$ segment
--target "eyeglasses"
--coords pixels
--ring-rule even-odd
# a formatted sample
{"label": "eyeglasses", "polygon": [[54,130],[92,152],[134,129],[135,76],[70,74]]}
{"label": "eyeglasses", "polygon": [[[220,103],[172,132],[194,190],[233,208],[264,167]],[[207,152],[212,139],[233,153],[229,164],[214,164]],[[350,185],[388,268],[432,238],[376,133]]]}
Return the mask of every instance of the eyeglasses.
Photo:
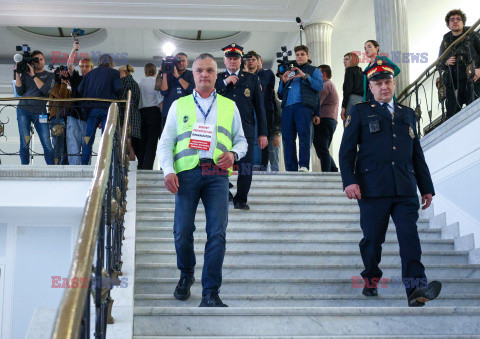
{"label": "eyeglasses", "polygon": [[460,23],[462,20],[462,18],[458,17],[452,17],[448,20],[451,22],[459,21]]}

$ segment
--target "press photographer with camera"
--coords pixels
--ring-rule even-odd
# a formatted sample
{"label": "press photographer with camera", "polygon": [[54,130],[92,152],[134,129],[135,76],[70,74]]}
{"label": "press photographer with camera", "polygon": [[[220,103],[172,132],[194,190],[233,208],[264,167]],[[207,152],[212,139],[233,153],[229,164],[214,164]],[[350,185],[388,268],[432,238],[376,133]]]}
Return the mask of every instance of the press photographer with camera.
{"label": "press photographer with camera", "polygon": [[162,129],[165,124],[166,118],[171,105],[174,101],[180,98],[193,93],[194,85],[194,81],[192,72],[186,68],[189,64],[187,54],[180,52],[173,57],[168,57],[163,60],[161,70],[156,78],[155,90],[159,90],[164,97],[162,113]]}
{"label": "press photographer with camera", "polygon": [[[70,165],[81,165],[81,154],[83,138],[86,134],[87,119],[87,115],[82,108],[81,102],[76,101],[71,104],[67,113],[66,137],[67,151],[69,155],[68,160]],[[80,48],[80,44],[78,40],[75,40],[67,63],[67,67],[69,75],[69,81],[71,88],[72,98],[81,98],[82,96],[78,90],[80,84],[84,76],[94,69],[94,62],[89,58],[83,58],[78,62],[80,71],[75,70],[75,64],[78,60],[78,52]]]}
{"label": "press photographer with camera", "polygon": [[[279,97],[282,101],[282,135],[284,150],[285,166],[287,171],[295,171],[308,172],[310,160],[311,134],[312,118],[316,125],[320,122],[319,112],[318,108],[319,102],[319,93],[323,88],[323,84],[322,75],[319,69],[309,64],[309,52],[308,47],[302,45],[294,47],[296,65],[284,71],[281,77],[281,82],[278,89],[278,93]],[[297,161],[296,142],[297,133],[299,138],[299,158]]]}
{"label": "press photographer with camera", "polygon": [[[30,130],[31,124],[33,123],[40,139],[44,152],[44,157],[47,165],[54,165],[54,156],[46,110],[47,101],[33,100],[20,100],[17,109],[17,117],[20,139],[20,157],[22,165],[28,165],[30,161],[29,144],[31,139]],[[29,46],[23,45],[23,56],[18,54],[15,57],[16,65],[14,66],[15,74],[15,89],[17,94],[22,97],[43,97],[48,98],[50,92],[53,88],[55,78],[54,74],[44,70],[45,61],[43,53],[37,50],[29,54]]]}
{"label": "press photographer with camera", "polygon": [[[474,31],[469,37],[455,46],[450,57],[445,61],[443,79],[446,86],[446,110],[447,119],[461,110],[463,104],[467,105],[480,96],[480,67],[480,35]],[[454,9],[447,13],[445,20],[446,24],[450,31],[444,35],[440,48],[439,56],[443,54],[445,50],[470,28],[465,26],[466,20],[466,16],[464,12],[459,9]],[[470,67],[471,72],[470,80],[467,71]]]}

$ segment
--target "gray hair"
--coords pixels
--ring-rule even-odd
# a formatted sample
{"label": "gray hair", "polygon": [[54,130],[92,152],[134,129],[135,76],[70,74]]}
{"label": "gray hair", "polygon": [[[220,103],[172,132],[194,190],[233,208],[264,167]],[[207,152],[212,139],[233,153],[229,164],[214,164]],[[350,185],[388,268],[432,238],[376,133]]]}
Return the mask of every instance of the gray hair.
{"label": "gray hair", "polygon": [[112,56],[108,54],[102,54],[99,58],[99,66],[103,66],[101,65],[107,66],[111,68],[115,67],[114,66],[114,62]]}

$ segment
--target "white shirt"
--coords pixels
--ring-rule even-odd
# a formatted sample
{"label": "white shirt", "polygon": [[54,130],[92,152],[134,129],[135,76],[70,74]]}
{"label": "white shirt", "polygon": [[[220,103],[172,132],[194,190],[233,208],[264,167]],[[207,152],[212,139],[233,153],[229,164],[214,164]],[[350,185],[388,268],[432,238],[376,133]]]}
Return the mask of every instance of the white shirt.
{"label": "white shirt", "polygon": [[160,91],[155,91],[155,77],[146,77],[141,80],[139,84],[140,92],[140,99],[139,108],[157,106],[163,101],[163,97]]}
{"label": "white shirt", "polygon": [[[166,121],[157,150],[157,155],[160,166],[163,170],[165,178],[169,173],[175,173],[174,166],[174,149],[177,136],[177,100],[172,103],[169,110]],[[235,103],[234,108],[234,114],[232,128],[233,145],[231,151],[236,153],[239,159],[243,158],[247,152],[248,146],[243,130],[239,111]],[[196,113],[197,122],[203,122],[217,126],[217,103],[216,101],[206,119],[197,106]],[[193,94],[204,111],[206,113],[211,104],[214,99],[215,90],[208,98],[204,99],[194,89]],[[213,159],[213,155],[216,143],[216,132],[212,137],[209,151],[199,150],[199,158]]]}

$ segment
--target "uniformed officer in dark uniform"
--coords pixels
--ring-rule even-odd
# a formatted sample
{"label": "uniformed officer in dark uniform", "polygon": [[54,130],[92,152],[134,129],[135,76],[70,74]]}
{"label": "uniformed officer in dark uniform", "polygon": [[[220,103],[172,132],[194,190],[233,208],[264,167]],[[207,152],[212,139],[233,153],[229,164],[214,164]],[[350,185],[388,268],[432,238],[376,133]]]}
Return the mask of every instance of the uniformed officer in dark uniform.
{"label": "uniformed officer in dark uniform", "polygon": [[218,93],[234,101],[238,108],[241,116],[244,133],[248,143],[248,150],[246,156],[237,162],[238,168],[237,192],[233,200],[235,210],[236,209],[248,210],[247,197],[251,185],[253,166],[253,150],[255,135],[255,113],[258,125],[258,143],[261,149],[265,148],[268,144],[266,115],[264,105],[260,81],[257,75],[242,71],[241,67],[243,52],[243,47],[235,44],[231,44],[221,49],[225,52],[224,61],[227,70],[218,75],[216,85],[216,89]]}
{"label": "uniformed officer in dark uniform", "polygon": [[402,277],[407,293],[409,306],[424,306],[425,302],[436,298],[441,291],[441,283],[436,281],[427,284],[424,267],[421,261],[421,248],[416,223],[419,216],[419,202],[417,194],[417,185],[422,196],[423,209],[429,208],[434,192],[434,188],[415,127],[416,119],[413,110],[394,101],[395,82],[393,78],[394,67],[387,62],[380,60],[367,74],[374,100],[356,104],[347,119],[339,154],[340,166],[345,192],[350,199],[358,199],[360,210],[360,222],[364,237],[360,243],[360,250],[365,269],[360,273],[365,281],[364,296],[377,296],[377,284],[383,273],[378,266],[381,260],[381,252],[390,217],[395,223],[402,265]]}

